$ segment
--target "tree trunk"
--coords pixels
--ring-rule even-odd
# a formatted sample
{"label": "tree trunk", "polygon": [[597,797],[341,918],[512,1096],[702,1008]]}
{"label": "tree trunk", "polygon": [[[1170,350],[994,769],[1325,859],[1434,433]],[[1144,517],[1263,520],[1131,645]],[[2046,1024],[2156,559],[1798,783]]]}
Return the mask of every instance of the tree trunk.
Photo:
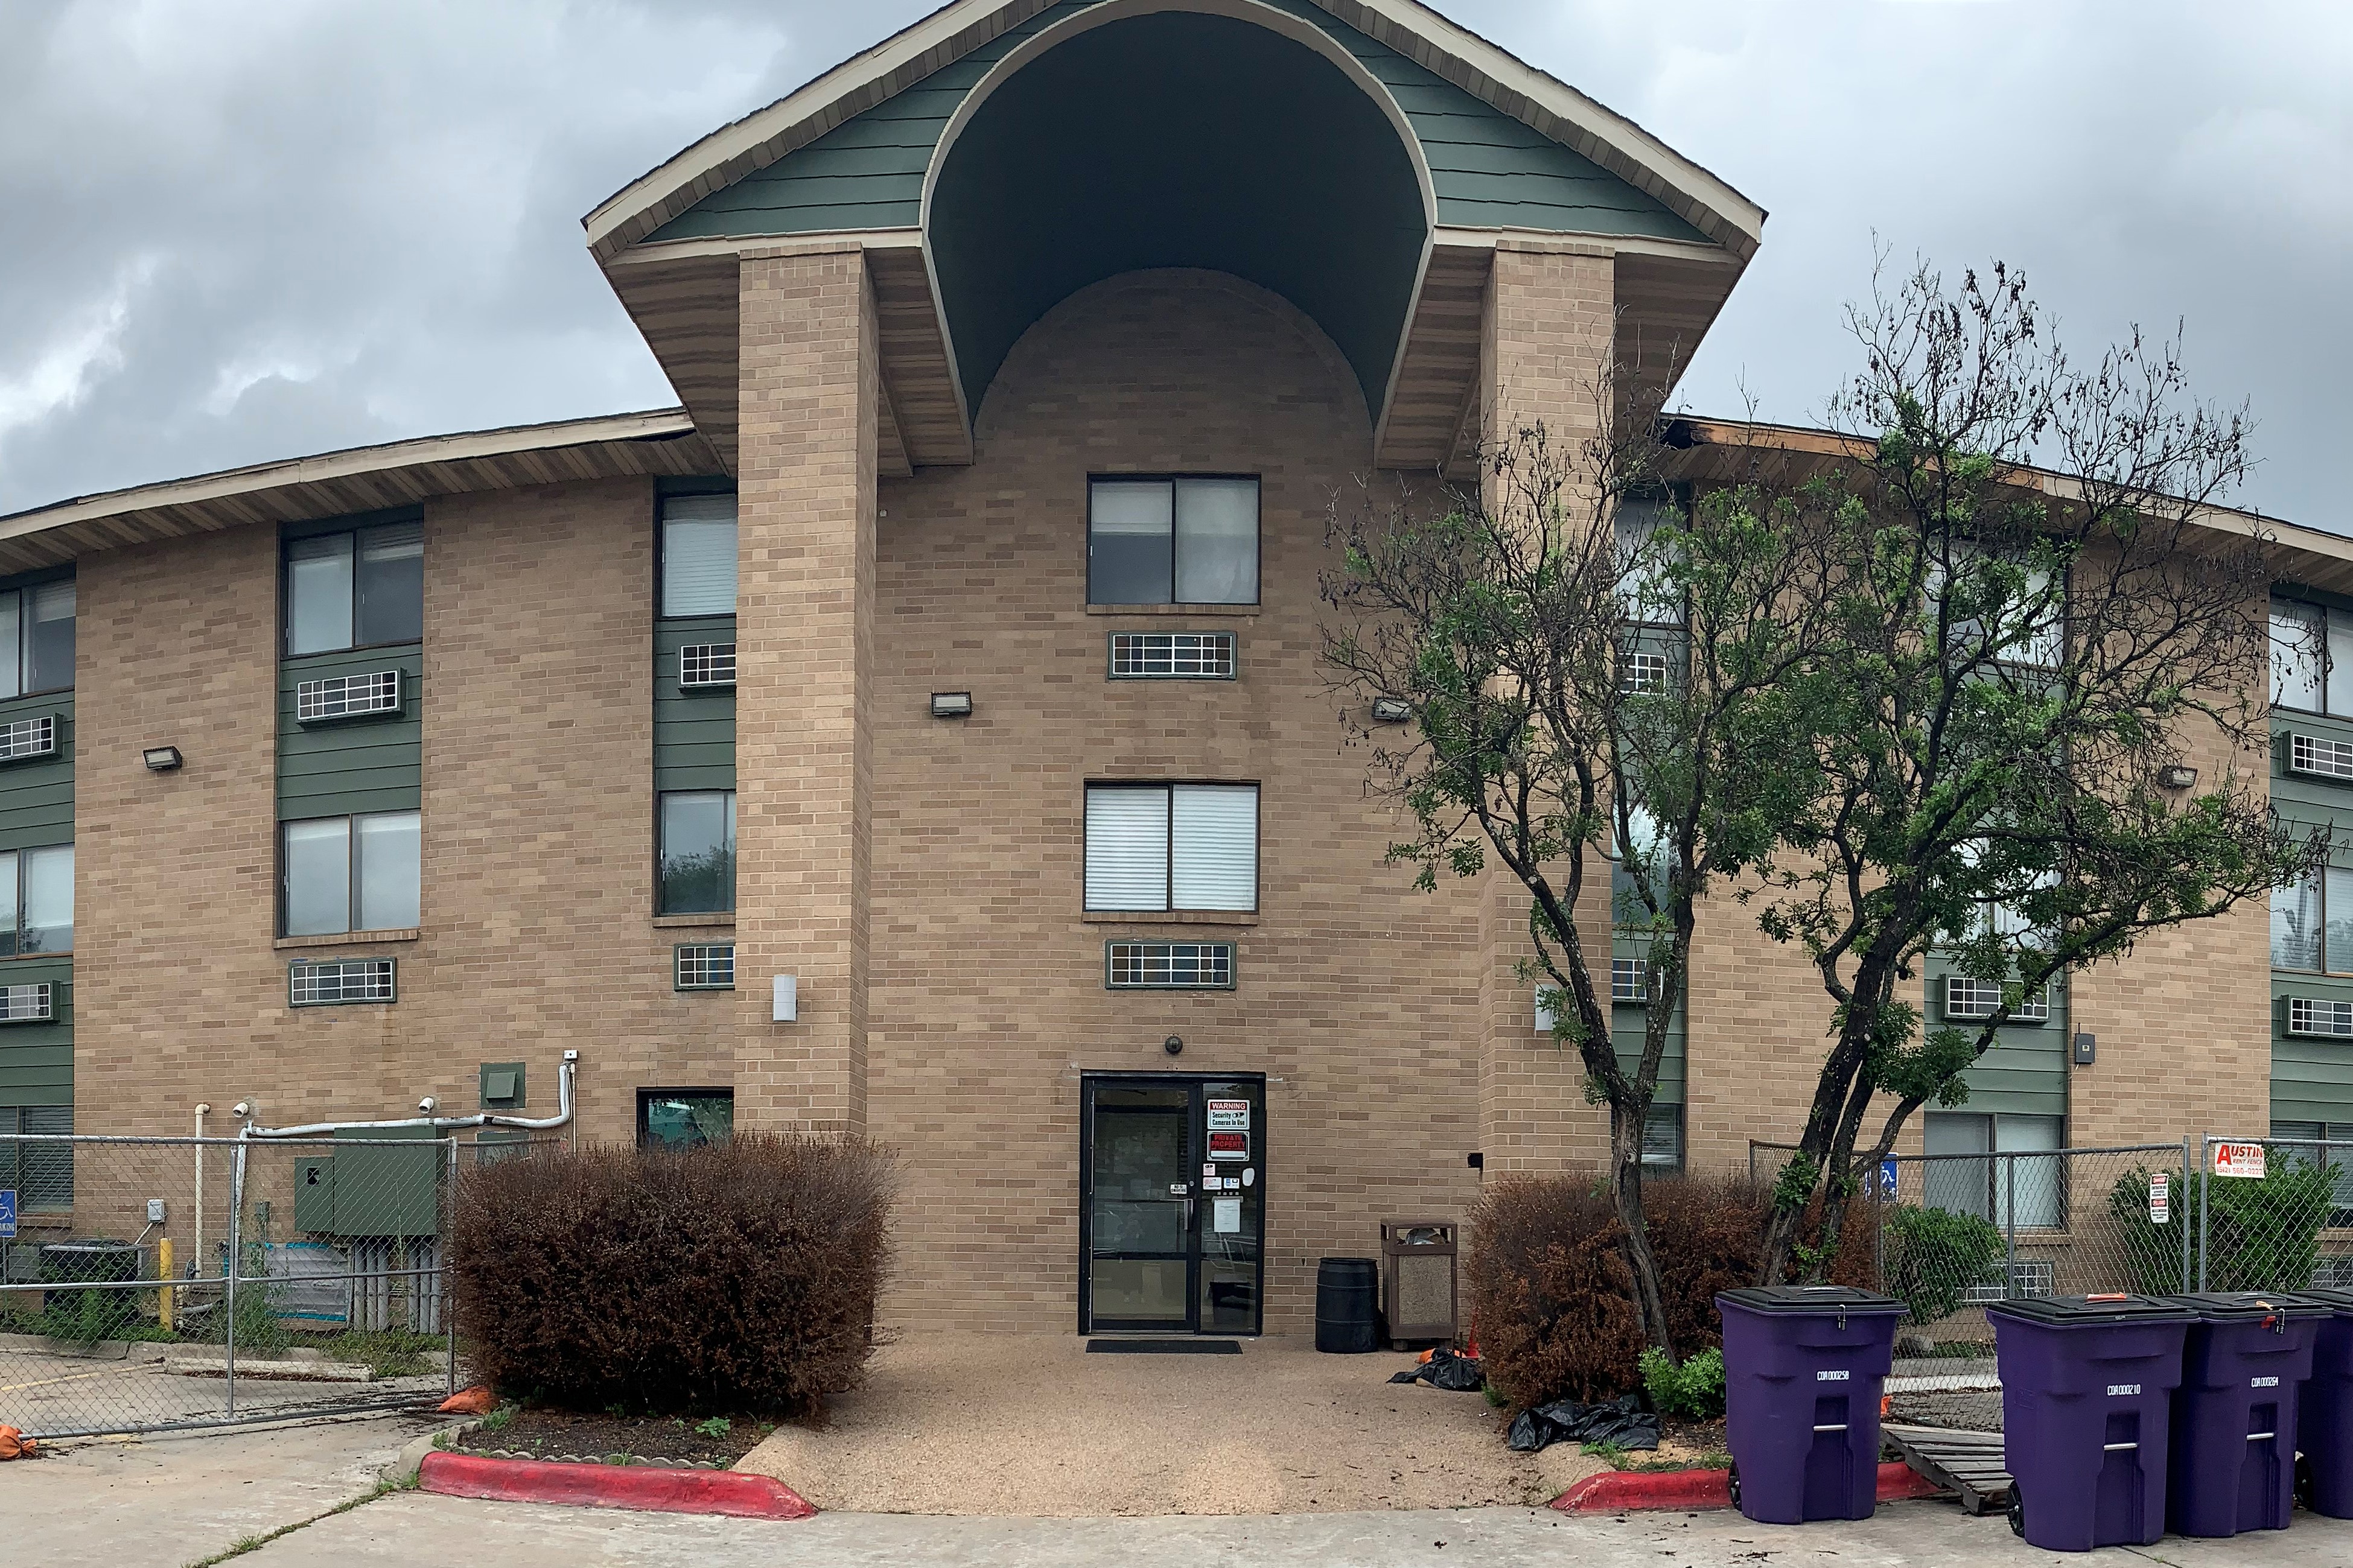
{"label": "tree trunk", "polygon": [[1643,1114],[1613,1105],[1611,1114],[1611,1197],[1623,1234],[1622,1251],[1632,1282],[1632,1293],[1640,1327],[1648,1342],[1662,1351],[1672,1363],[1681,1364],[1673,1344],[1660,1285],[1658,1267],[1648,1233],[1644,1211],[1641,1157]]}

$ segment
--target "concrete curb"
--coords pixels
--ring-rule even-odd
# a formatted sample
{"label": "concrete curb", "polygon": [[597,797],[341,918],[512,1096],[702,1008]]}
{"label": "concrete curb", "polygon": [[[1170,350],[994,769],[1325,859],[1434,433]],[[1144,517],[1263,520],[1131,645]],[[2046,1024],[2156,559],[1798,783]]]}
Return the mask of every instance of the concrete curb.
{"label": "concrete curb", "polygon": [[771,1478],[742,1472],[502,1459],[435,1450],[425,1455],[418,1467],[420,1489],[442,1495],[486,1500],[776,1520],[812,1518],[818,1510],[791,1489]]}
{"label": "concrete curb", "polygon": [[383,1479],[396,1485],[406,1485],[419,1476],[422,1464],[427,1455],[438,1451],[443,1439],[453,1439],[476,1430],[481,1424],[481,1418],[477,1417],[456,1423],[419,1436],[404,1446],[396,1458],[383,1472]]}
{"label": "concrete curb", "polygon": [[[1605,1472],[1577,1482],[1549,1505],[1554,1510],[1572,1513],[1610,1513],[1644,1510],[1702,1510],[1731,1508],[1727,1469],[1694,1469],[1649,1472]],[[1942,1489],[1902,1463],[1884,1463],[1878,1466],[1877,1500],[1884,1502],[1937,1496]]]}

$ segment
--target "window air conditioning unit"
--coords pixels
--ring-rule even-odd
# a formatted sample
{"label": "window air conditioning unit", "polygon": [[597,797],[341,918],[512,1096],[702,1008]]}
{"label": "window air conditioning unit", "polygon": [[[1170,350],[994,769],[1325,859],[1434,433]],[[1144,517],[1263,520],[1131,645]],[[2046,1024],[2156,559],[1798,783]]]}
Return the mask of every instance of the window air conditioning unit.
{"label": "window air conditioning unit", "polygon": [[2009,1299],[2048,1298],[2055,1295],[2055,1262],[2048,1259],[2020,1259],[2010,1264],[2007,1293],[2001,1279],[2002,1266],[1996,1264],[1992,1279],[1965,1287],[1960,1299],[1964,1305],[1983,1305]]}
{"label": "window air conditioning unit", "polygon": [[1228,942],[1113,942],[1105,944],[1105,982],[1107,989],[1234,989],[1235,944]]}
{"label": "window air conditioning unit", "polygon": [[1232,632],[1113,632],[1110,646],[1110,678],[1119,679],[1233,679],[1236,669],[1236,637]]}
{"label": "window air conditioning unit", "polygon": [[1647,960],[1641,958],[1613,958],[1611,964],[1611,1000],[1614,1005],[1642,1006],[1647,1005]]}
{"label": "window air conditioning unit", "polygon": [[1667,656],[1654,652],[1634,651],[1624,654],[1620,668],[1620,688],[1622,694],[1638,695],[1665,690],[1668,685],[1671,670]]}
{"label": "window air conditioning unit", "polygon": [[736,685],[737,644],[730,643],[683,646],[680,651],[679,688],[685,690],[732,688]]}
{"label": "window air conditioning unit", "polygon": [[298,723],[307,725],[351,719],[399,714],[403,706],[401,670],[391,669],[298,681],[296,688],[296,717]]}
{"label": "window air conditioning unit", "polygon": [[[1949,1021],[1981,1021],[1992,1017],[2002,1003],[2005,986],[1996,982],[1951,975],[1944,980],[1943,1016]],[[2046,1023],[2050,1016],[2050,995],[2047,988],[2031,996],[2022,997],[2012,1009],[2009,1022],[2028,1025]]]}
{"label": "window air conditioning unit", "polygon": [[735,987],[735,945],[731,943],[681,944],[675,949],[674,989],[681,991],[733,991]]}
{"label": "window air conditioning unit", "polygon": [[2302,733],[2290,733],[2289,771],[2295,773],[2337,780],[2353,780],[2353,742],[2339,741]]}
{"label": "window air conditioning unit", "polygon": [[57,720],[55,715],[43,715],[0,724],[0,763],[55,755],[58,750]]}
{"label": "window air conditioning unit", "polygon": [[50,983],[0,985],[0,1024],[40,1023],[53,1021],[55,1016],[55,986]]}
{"label": "window air conditioning unit", "polygon": [[289,1003],[295,1007],[364,1003],[389,1003],[396,1001],[396,959],[298,961],[290,965]]}
{"label": "window air conditioning unit", "polygon": [[2353,1037],[2353,1001],[2334,1000],[2308,997],[2290,997],[2287,1003],[2288,1033],[2293,1036],[2329,1037]]}

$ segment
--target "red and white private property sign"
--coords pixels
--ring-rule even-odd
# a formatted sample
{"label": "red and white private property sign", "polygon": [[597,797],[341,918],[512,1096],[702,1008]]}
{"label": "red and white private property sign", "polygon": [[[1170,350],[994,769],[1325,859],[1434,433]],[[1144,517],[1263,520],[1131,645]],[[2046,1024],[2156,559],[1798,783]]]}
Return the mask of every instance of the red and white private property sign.
{"label": "red and white private property sign", "polygon": [[2215,1144],[2213,1158],[2213,1173],[2214,1176],[2262,1179],[2265,1176],[2265,1151],[2261,1143],[2225,1143]]}

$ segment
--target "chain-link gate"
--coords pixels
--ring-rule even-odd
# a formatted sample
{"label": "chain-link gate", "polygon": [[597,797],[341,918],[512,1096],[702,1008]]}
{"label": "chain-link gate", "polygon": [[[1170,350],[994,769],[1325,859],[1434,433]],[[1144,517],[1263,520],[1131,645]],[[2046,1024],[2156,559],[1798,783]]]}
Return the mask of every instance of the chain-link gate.
{"label": "chain-link gate", "polygon": [[444,1254],[448,1197],[464,1148],[485,1159],[519,1150],[487,1139],[478,1148],[420,1126],[415,1138],[392,1133],[291,1140],[0,1135],[0,1178],[12,1179],[17,1202],[13,1237],[0,1240],[0,1421],[38,1436],[62,1436],[212,1426],[412,1405],[456,1387],[455,1321]]}
{"label": "chain-link gate", "polygon": [[2353,1287],[2353,1142],[2310,1140],[2207,1138],[2190,1206],[2197,1239],[2198,1289],[2291,1292],[2319,1287]]}

